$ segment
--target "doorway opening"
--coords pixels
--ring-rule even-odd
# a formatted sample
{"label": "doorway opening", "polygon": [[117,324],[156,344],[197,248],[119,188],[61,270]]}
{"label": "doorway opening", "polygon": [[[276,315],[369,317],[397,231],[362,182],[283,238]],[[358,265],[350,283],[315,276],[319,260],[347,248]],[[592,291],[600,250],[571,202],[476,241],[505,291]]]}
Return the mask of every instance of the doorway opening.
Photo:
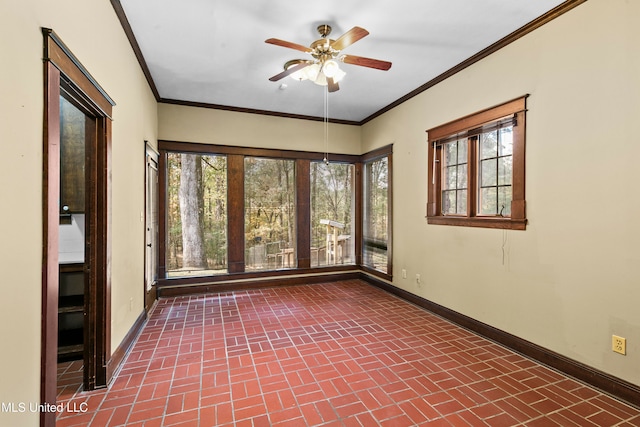
{"label": "doorway opening", "polygon": [[145,169],[145,258],[145,274],[144,297],[145,312],[148,314],[157,298],[157,293],[156,286],[158,277],[157,273],[158,269],[158,241],[159,235],[158,212],[159,203],[158,198],[158,153],[146,142],[145,155],[146,164]]}
{"label": "doorway opening", "polygon": [[[45,92],[43,178],[43,263],[42,286],[41,404],[56,405],[57,367],[58,359],[81,358],[83,362],[83,386],[86,391],[106,386],[109,380],[110,340],[110,225],[111,113],[114,103],[52,30],[43,28],[44,42],[44,88]],[[41,412],[41,426],[55,426],[55,412]]]}

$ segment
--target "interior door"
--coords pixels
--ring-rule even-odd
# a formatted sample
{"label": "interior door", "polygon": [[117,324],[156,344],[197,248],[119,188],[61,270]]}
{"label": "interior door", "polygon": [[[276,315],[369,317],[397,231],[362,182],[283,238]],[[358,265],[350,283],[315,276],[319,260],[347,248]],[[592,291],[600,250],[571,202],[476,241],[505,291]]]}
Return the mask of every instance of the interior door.
{"label": "interior door", "polygon": [[158,256],[158,235],[159,230],[158,223],[158,153],[153,150],[148,144],[146,150],[146,175],[145,231],[145,309],[148,313],[156,299],[156,291]]}

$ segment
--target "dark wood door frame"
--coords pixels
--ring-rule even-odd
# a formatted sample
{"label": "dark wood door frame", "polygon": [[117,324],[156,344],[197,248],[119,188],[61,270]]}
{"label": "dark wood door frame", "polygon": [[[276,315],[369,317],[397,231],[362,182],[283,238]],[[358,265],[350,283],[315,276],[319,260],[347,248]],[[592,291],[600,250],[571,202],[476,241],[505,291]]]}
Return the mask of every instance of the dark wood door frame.
{"label": "dark wood door frame", "polygon": [[[43,230],[41,382],[40,400],[42,404],[56,405],[57,367],[59,262],[58,251],[59,238],[60,156],[60,118],[59,101],[62,89],[92,116],[93,142],[87,149],[87,203],[86,232],[88,237],[85,258],[89,267],[86,271],[85,300],[85,349],[84,356],[85,389],[92,389],[105,386],[109,380],[110,338],[110,263],[111,241],[110,235],[111,179],[111,111],[115,104],[52,30],[43,28],[44,42],[44,96],[43,159]],[[40,426],[55,426],[55,412],[41,412]]]}
{"label": "dark wood door frame", "polygon": [[[158,174],[159,153],[145,140],[145,198],[144,202],[145,210],[144,216],[145,244],[146,244],[144,254],[145,260],[144,295],[144,311],[148,315],[157,298],[157,290],[156,283],[158,275],[158,217],[159,205],[158,196],[159,172]],[[149,200],[150,184],[155,191]],[[150,175],[150,168],[155,170],[155,176]],[[155,179],[155,188],[149,181]],[[149,281],[153,282],[150,289],[148,287]],[[149,264],[150,262],[153,271],[149,271]],[[153,219],[149,219],[155,215],[155,224]],[[153,256],[153,260],[147,259]],[[153,277],[148,277],[150,273]],[[156,237],[149,237],[153,235]]]}

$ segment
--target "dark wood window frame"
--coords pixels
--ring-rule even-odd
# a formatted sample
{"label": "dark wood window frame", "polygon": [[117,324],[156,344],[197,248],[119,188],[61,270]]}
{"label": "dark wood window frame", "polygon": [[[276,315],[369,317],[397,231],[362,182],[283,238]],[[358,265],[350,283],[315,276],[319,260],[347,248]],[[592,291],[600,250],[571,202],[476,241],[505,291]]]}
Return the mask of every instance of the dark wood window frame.
{"label": "dark wood window frame", "polygon": [[[502,104],[495,106],[428,130],[428,187],[427,220],[428,224],[521,230],[526,230],[525,173],[526,100],[529,95],[525,95]],[[478,129],[511,117],[514,121],[513,132],[513,164],[511,212],[510,217],[479,215],[476,208],[477,188],[478,162],[475,152],[475,147],[470,143],[468,167],[468,198],[466,215],[444,215],[442,211],[442,178],[443,142],[455,137],[464,138],[468,135],[474,135]]]}
{"label": "dark wood window frame", "polygon": [[[360,213],[358,222],[360,227],[356,234],[359,236],[360,247],[357,253],[361,255],[358,263],[364,271],[373,275],[391,280],[393,275],[392,261],[393,257],[393,246],[392,242],[393,232],[393,194],[392,190],[393,176],[393,158],[391,146],[387,146],[362,155],[360,165],[361,166],[359,176],[364,177],[363,173],[365,163],[376,161],[386,157],[387,159],[388,193],[387,214],[388,218],[387,243],[386,252],[387,250],[387,272],[385,273],[365,265],[362,255],[365,246],[364,237],[364,228],[363,224],[364,220],[364,199],[366,196],[364,193],[364,188],[359,189],[361,197],[358,199],[361,204]],[[359,179],[360,186],[364,187],[363,179]]]}
{"label": "dark wood window frame", "polygon": [[[176,286],[219,283],[231,280],[258,279],[267,279],[271,277],[318,273],[354,271],[362,268],[362,242],[358,236],[362,236],[362,169],[363,161],[387,155],[391,158],[392,146],[386,146],[363,155],[329,154],[329,161],[336,162],[351,163],[355,165],[355,244],[355,264],[317,267],[311,267],[310,246],[311,237],[310,220],[310,185],[309,170],[312,161],[322,161],[325,153],[300,151],[202,144],[159,140],[158,145],[160,153],[159,162],[159,199],[160,203],[159,218],[159,255],[158,288]],[[166,250],[167,216],[165,212],[167,184],[166,167],[167,153],[192,153],[227,156],[227,205],[229,212],[243,213],[234,215],[228,213],[228,273],[214,276],[166,278]],[[259,272],[246,272],[244,266],[244,156],[296,160],[296,200],[297,257],[298,263],[297,268]],[[367,268],[368,273],[391,281],[391,253],[389,249],[389,265],[387,274]]]}

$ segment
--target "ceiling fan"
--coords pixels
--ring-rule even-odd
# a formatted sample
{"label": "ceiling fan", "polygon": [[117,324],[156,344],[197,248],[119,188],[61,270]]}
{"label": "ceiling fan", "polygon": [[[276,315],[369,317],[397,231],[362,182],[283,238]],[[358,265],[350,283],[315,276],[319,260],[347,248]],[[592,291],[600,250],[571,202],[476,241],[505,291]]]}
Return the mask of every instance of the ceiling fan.
{"label": "ceiling fan", "polygon": [[317,84],[328,87],[329,93],[339,90],[338,82],[346,73],[339,68],[338,61],[348,64],[388,71],[391,66],[391,62],[358,56],[341,54],[342,50],[368,35],[368,31],[360,27],[354,27],[335,40],[327,38],[332,30],[331,26],[324,24],[318,26],[317,30],[321,38],[315,41],[308,47],[298,44],[274,38],[266,39],[266,43],[293,49],[309,54],[312,59],[296,59],[288,61],[283,65],[286,70],[268,79],[275,82],[289,75],[300,80],[310,80]]}

